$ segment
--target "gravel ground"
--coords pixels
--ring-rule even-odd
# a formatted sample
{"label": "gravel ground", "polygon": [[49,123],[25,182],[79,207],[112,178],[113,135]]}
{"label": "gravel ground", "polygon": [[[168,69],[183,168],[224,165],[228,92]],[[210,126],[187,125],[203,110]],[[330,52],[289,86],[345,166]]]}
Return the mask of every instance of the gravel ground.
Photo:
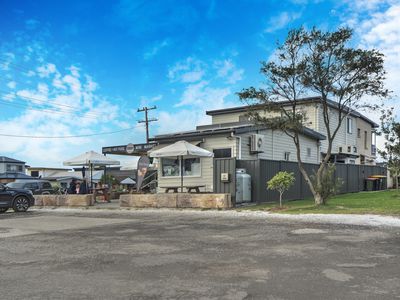
{"label": "gravel ground", "polygon": [[[151,209],[136,210],[80,209],[58,209],[34,209],[25,214],[7,213],[0,216],[0,299],[221,299],[400,299],[400,231],[398,227],[388,226],[390,218],[385,217],[376,219],[369,216],[335,216],[332,220],[341,224],[328,223],[323,220],[332,216],[291,216],[273,215],[261,212],[213,211]],[[351,221],[359,223],[368,222],[371,226],[343,225],[344,217],[350,217]]]}
{"label": "gravel ground", "polygon": [[37,209],[33,208],[32,210],[57,212],[61,213],[73,211],[79,213],[79,212],[103,214],[113,211],[123,214],[140,214],[147,213],[167,215],[200,215],[214,217],[221,216],[243,218],[255,218],[277,220],[284,220],[302,222],[326,224],[361,225],[359,226],[373,226],[400,227],[400,217],[365,214],[361,215],[351,214],[301,214],[297,215],[287,214],[278,214],[262,211],[245,211],[227,210],[223,211],[213,210],[203,210],[183,209],[179,210],[175,209],[118,209],[112,210],[96,208],[85,209],[75,208],[57,208],[53,209],[43,208]]}

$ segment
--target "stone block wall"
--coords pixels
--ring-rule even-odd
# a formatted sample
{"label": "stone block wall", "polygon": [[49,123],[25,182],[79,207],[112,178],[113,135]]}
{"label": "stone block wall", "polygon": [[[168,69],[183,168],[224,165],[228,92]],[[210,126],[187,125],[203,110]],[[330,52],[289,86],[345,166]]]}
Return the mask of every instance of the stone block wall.
{"label": "stone block wall", "polygon": [[94,203],[94,198],[92,194],[85,195],[34,195],[35,201],[35,206],[60,206],[81,207],[92,206]]}
{"label": "stone block wall", "polygon": [[158,194],[129,194],[120,196],[120,206],[123,207],[152,208],[197,208],[220,209],[227,209],[233,207],[230,194],[207,194],[209,193],[201,194],[179,193],[160,193]]}

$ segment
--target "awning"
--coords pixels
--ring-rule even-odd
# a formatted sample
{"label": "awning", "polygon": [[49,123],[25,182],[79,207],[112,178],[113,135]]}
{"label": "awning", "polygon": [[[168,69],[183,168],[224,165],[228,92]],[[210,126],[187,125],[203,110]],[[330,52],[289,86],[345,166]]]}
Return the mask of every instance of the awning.
{"label": "awning", "polygon": [[[150,155],[151,153],[157,150],[165,147],[169,145],[170,144],[161,144],[154,146],[152,149],[147,152],[150,157]],[[193,145],[197,146],[204,141],[199,140],[201,141],[190,141],[189,143]]]}

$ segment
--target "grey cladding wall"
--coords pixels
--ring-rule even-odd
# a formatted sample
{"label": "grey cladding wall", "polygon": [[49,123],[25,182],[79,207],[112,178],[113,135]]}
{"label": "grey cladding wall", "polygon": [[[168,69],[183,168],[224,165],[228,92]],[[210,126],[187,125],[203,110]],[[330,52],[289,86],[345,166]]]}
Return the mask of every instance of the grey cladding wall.
{"label": "grey cladding wall", "polygon": [[[248,174],[252,176],[252,202],[265,202],[278,201],[279,197],[278,193],[267,189],[266,182],[274,176],[277,172],[282,171],[293,172],[295,177],[295,183],[284,195],[284,200],[291,200],[302,199],[313,196],[298,168],[297,162],[293,162],[269,160],[237,160],[232,158],[228,159],[214,159],[214,192],[228,192],[234,195],[235,191],[235,168],[244,168]],[[386,168],[375,166],[354,165],[346,164],[336,164],[336,171],[335,176],[340,178],[344,181],[339,193],[346,193],[363,191],[365,187],[365,178],[372,175],[386,175]],[[220,182],[220,174],[223,172],[230,172],[232,180],[228,183],[224,183]],[[318,169],[318,164],[303,164],[309,175]]]}

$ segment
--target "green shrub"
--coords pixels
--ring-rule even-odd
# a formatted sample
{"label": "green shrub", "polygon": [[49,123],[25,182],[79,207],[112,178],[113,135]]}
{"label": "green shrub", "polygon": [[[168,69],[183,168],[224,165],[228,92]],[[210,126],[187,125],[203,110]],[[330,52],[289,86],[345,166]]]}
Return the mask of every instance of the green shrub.
{"label": "green shrub", "polygon": [[291,187],[295,180],[294,175],[295,174],[284,171],[282,171],[277,173],[274,177],[267,182],[267,188],[271,190],[275,190],[279,192],[280,200],[279,198],[280,203],[280,207],[282,207],[282,197],[283,193]]}

